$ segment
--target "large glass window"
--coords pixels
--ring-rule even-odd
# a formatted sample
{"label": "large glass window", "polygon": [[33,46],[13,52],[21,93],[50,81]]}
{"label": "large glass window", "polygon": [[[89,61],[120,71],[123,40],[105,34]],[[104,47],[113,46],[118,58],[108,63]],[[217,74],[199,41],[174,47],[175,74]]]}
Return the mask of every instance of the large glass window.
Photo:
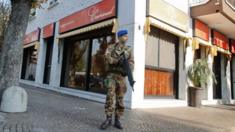
{"label": "large glass window", "polygon": [[175,36],[169,33],[159,29],[152,27],[151,31],[148,36],[146,45],[145,64],[146,67],[145,72],[145,96],[163,96],[176,97],[177,91],[177,84],[174,83],[178,82],[177,79],[177,62],[176,60],[178,52],[177,53],[178,38]]}
{"label": "large glass window", "polygon": [[176,55],[175,48],[175,43],[177,43],[177,38],[174,36],[168,33],[161,30],[153,29],[152,29],[148,37],[147,43],[146,46],[146,63],[145,61],[146,66],[165,69],[170,70],[175,70],[176,65],[175,56]]}
{"label": "large glass window", "polygon": [[81,89],[85,90],[86,86],[86,75],[88,58],[89,40],[88,38],[87,40],[69,41],[65,43],[65,54],[67,54],[65,58],[66,63],[65,68],[64,77],[64,85],[65,87]]}
{"label": "large glass window", "polygon": [[63,62],[62,69],[61,84],[64,88],[65,87],[82,90],[95,92],[98,93],[104,93],[107,91],[106,90],[103,85],[103,81],[106,75],[105,68],[105,62],[104,55],[108,46],[109,45],[115,43],[115,35],[110,31],[112,31],[112,27],[108,27],[106,28],[105,28],[71,37],[64,39],[64,43]]}
{"label": "large glass window", "polygon": [[103,80],[106,74],[105,69],[105,60],[104,55],[108,45],[111,44],[112,44],[116,41],[115,40],[114,36],[103,36],[105,37],[96,38],[92,39],[92,51],[91,64],[90,81],[89,86],[91,91],[101,93],[105,93],[105,90],[103,86]]}
{"label": "large glass window", "polygon": [[43,83],[48,84],[50,83],[51,69],[52,58],[53,50],[54,37],[49,37],[51,38],[48,38],[45,40],[47,48],[46,51],[45,65],[44,70],[44,78]]}

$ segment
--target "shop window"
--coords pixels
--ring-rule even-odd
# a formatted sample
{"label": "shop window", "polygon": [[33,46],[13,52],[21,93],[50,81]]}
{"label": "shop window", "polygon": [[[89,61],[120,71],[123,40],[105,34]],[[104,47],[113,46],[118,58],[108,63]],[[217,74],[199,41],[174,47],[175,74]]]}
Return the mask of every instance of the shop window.
{"label": "shop window", "polygon": [[104,55],[106,51],[108,45],[115,43],[115,35],[111,33],[113,27],[104,28],[67,38],[64,39],[63,65],[62,66],[61,86],[70,88],[75,89],[89,91],[97,93],[101,93],[102,94],[107,92],[103,85],[103,81],[106,75]]}
{"label": "shop window", "polygon": [[23,59],[22,68],[21,79],[22,79],[28,80],[35,81],[36,70],[37,60],[37,49],[34,47],[29,47],[24,49]]}
{"label": "shop window", "polygon": [[90,89],[90,91],[101,93],[105,93],[105,90],[103,86],[103,80],[106,74],[105,64],[105,60],[104,55],[108,45],[111,44],[113,44],[115,42],[115,38],[112,34],[111,36],[108,36],[97,38],[92,39],[92,51],[91,64],[90,81],[89,85]]}
{"label": "shop window", "polygon": [[146,45],[146,60],[145,64],[148,66],[165,69],[171,70],[175,70],[176,65],[175,56],[175,45],[177,38],[174,36],[169,36],[169,33],[159,30],[154,30],[149,34],[148,38],[148,41]]}
{"label": "shop window", "polygon": [[146,46],[145,65],[146,68],[145,73],[145,96],[169,96],[176,97],[177,87],[175,84],[177,78],[177,64],[176,60],[177,52],[178,38],[175,36],[162,30],[158,29],[152,27],[150,34],[149,33]]}
{"label": "shop window", "polygon": [[80,89],[85,90],[86,86],[86,75],[87,67],[88,55],[89,43],[90,43],[89,39],[85,39],[87,40],[70,41],[66,42],[65,45],[65,66],[64,79],[63,86],[71,88]]}
{"label": "shop window", "polygon": [[48,84],[50,83],[51,70],[52,58],[54,41],[54,37],[50,37],[50,38],[45,39],[46,45],[47,46],[46,51],[45,65],[44,70],[44,74],[43,83]]}

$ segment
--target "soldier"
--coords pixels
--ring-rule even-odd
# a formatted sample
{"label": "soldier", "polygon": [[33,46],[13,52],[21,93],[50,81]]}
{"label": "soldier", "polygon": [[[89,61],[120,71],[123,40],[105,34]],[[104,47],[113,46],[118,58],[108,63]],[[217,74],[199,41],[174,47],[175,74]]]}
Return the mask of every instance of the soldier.
{"label": "soldier", "polygon": [[[123,99],[127,89],[125,79],[126,75],[126,71],[123,69],[121,59],[122,61],[122,54],[125,54],[126,59],[127,58],[130,65],[133,71],[133,65],[134,65],[132,49],[126,45],[127,39],[128,41],[128,35],[127,37],[128,31],[126,30],[120,30],[117,34],[119,42],[109,45],[107,49],[105,54],[106,66],[107,75],[104,81],[104,85],[107,90],[107,93],[105,107],[106,120],[102,123],[100,127],[101,129],[105,129],[110,126],[112,125],[112,116],[115,110],[115,121],[114,126],[119,129],[123,129],[123,127],[121,123],[120,122],[120,118],[123,114],[125,108],[123,103]],[[116,103],[115,106],[116,106],[114,109],[114,99]]]}

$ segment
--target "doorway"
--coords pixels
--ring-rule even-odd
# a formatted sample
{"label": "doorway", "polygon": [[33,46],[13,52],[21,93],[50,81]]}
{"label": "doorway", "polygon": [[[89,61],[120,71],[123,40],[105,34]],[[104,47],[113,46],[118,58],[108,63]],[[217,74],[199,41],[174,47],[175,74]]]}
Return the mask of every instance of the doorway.
{"label": "doorway", "polygon": [[53,48],[54,38],[52,37],[47,39],[46,40],[46,46],[47,44],[46,53],[45,66],[44,73],[44,77],[43,82],[44,84],[48,84],[50,83],[51,67],[52,60]]}
{"label": "doorway", "polygon": [[218,83],[213,83],[213,98],[216,99],[221,99],[222,97],[222,91],[221,87],[222,89],[221,80],[221,75],[222,77],[221,72],[221,53],[218,53],[218,55],[214,57],[213,69],[214,75],[215,73],[215,78],[217,82]]}

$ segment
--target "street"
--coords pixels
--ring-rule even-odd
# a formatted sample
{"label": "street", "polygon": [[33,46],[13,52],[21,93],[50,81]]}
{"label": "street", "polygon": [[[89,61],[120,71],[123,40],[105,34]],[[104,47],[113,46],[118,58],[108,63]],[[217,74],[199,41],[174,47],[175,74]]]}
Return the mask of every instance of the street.
{"label": "street", "polygon": [[[1,132],[99,132],[99,126],[105,118],[103,104],[86,100],[76,97],[75,97],[37,88],[26,88],[29,98],[28,111],[25,113],[12,114],[4,113],[0,113],[0,120]],[[129,132],[235,132],[235,106],[205,106],[199,109],[187,107],[175,108],[142,109],[126,110],[122,122],[124,126],[124,131]],[[104,131],[120,131],[113,127],[111,127]]]}

